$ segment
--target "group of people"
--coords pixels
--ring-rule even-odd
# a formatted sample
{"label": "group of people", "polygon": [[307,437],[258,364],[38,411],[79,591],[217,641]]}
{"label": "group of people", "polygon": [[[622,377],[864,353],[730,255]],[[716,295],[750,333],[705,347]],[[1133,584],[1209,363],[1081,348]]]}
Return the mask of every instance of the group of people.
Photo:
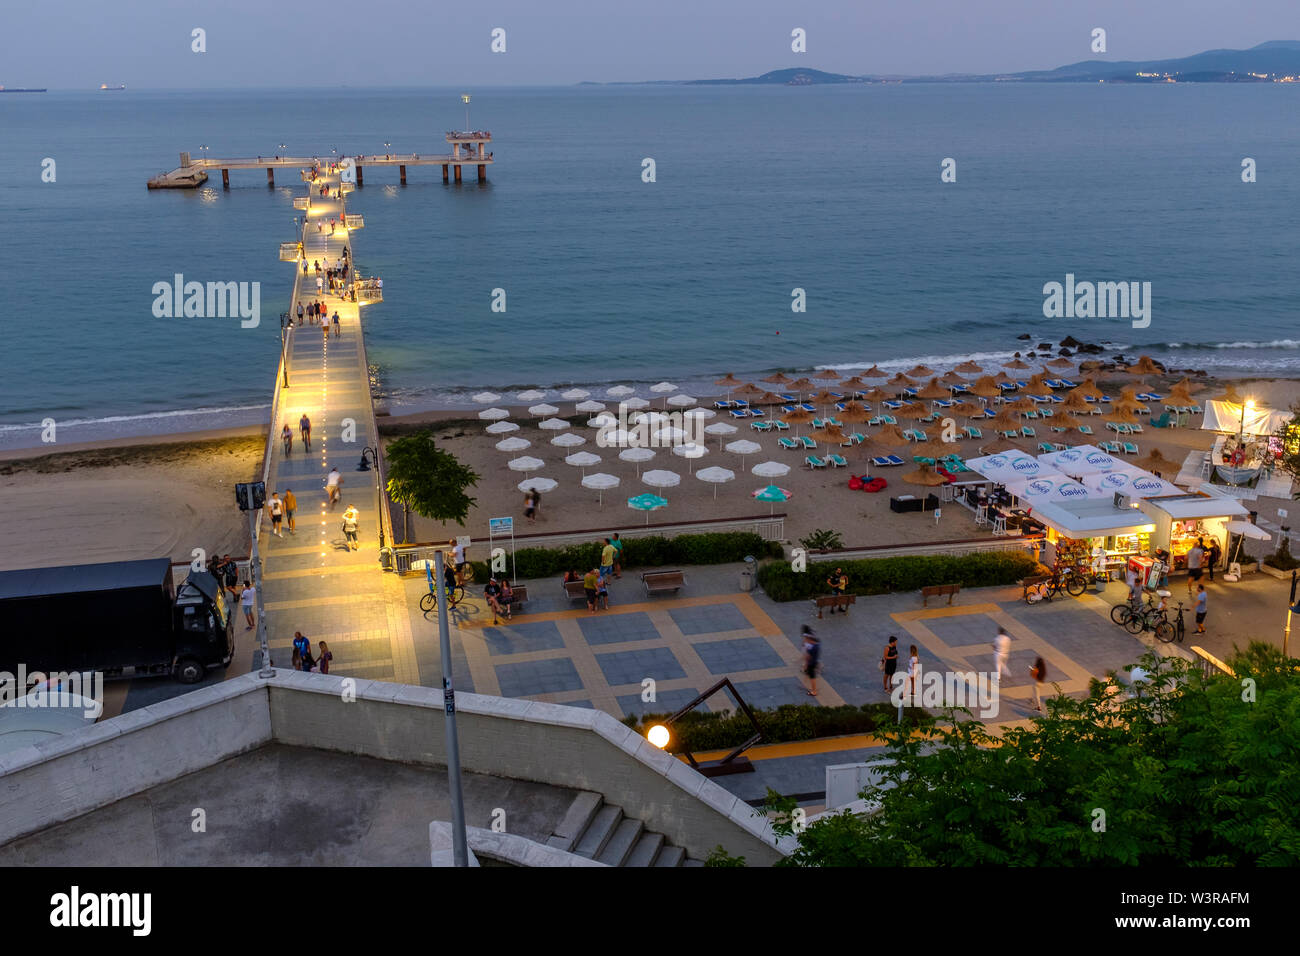
{"label": "group of people", "polygon": [[283,537],[281,529],[282,523],[286,523],[290,534],[296,534],[295,514],[297,509],[296,498],[291,489],[286,488],[285,497],[281,499],[278,491],[273,492],[271,498],[266,504],[272,523],[272,531],[275,536]]}
{"label": "group of people", "polygon": [[298,325],[302,327],[305,316],[309,324],[320,324],[327,336],[331,318],[336,338],[340,335],[340,320],[337,308],[333,313],[332,317],[328,318],[328,310],[324,303],[318,300],[305,305],[300,302],[297,307],[297,313]]}
{"label": "group of people", "polygon": [[602,568],[592,568],[582,575],[576,570],[569,570],[564,577],[564,583],[568,583],[578,581],[582,582],[589,612],[594,614],[598,610],[609,608],[609,594],[608,587],[610,575],[606,574]]}
{"label": "group of people", "polygon": [[311,642],[300,631],[296,631],[293,641],[292,660],[292,667],[296,670],[328,674],[332,657],[332,653],[323,639],[319,643],[319,655],[313,659]]}
{"label": "group of people", "polygon": [[[306,453],[311,453],[311,422],[305,411],[300,419],[299,426],[301,439]],[[286,420],[282,429],[281,435],[285,457],[289,457],[292,451],[293,435],[289,424]]]}

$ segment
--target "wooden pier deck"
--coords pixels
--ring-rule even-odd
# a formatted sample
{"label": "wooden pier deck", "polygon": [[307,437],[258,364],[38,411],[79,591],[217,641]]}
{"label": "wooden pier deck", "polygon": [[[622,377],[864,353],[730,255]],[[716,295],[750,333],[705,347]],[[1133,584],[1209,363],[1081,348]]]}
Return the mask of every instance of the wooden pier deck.
{"label": "wooden pier deck", "polygon": [[338,155],[308,157],[266,156],[227,159],[193,158],[189,152],[180,153],[180,166],[147,180],[148,189],[178,189],[197,188],[207,181],[209,172],[220,170],[224,189],[229,187],[230,170],[266,170],[267,186],[274,187],[275,169],[306,169],[319,162],[322,167],[349,158],[356,170],[357,187],[363,187],[365,167],[398,167],[400,184],[406,185],[406,170],[408,166],[442,166],[444,184],[453,176],[456,183],[462,182],[462,167],[476,166],[478,181],[486,181],[486,167],[494,163],[493,152],[487,148],[491,143],[491,133],[487,131],[464,132],[448,132],[445,137],[453,152],[443,154],[359,154],[351,156]]}
{"label": "wooden pier deck", "polygon": [[[300,631],[311,640],[314,657],[323,638],[336,658],[332,673],[418,684],[419,674],[403,591],[396,575],[382,573],[380,543],[391,544],[391,528],[381,506],[379,469],[356,470],[364,449],[379,447],[361,321],[362,303],[328,292],[318,296],[313,264],[333,265],[348,248],[350,263],[355,264],[354,230],[336,228],[331,235],[329,221],[346,216],[345,197],[338,195],[338,173],[322,174],[318,182],[305,185],[311,199],[301,236],[308,272],[297,261],[289,313],[293,324],[285,347],[288,387],[281,368],[276,378],[265,476],[267,496],[292,490],[297,500],[296,533],[290,534],[285,523],[281,538],[272,535],[269,513],[263,509],[259,538],[263,562],[264,599],[272,661],[278,667],[289,666],[294,632]],[[328,308],[325,327],[296,323],[297,306],[319,300]],[[341,517],[350,504],[360,511],[357,551],[346,550]],[[240,629],[236,660],[259,666],[255,632]],[[330,468],[337,468],[344,479],[339,504],[330,509],[324,488]],[[304,412],[311,420],[311,452],[305,450],[298,425]],[[292,453],[285,455],[279,433],[287,422],[293,435]],[[336,337],[329,316],[339,314],[341,334]],[[330,198],[318,195],[321,184],[330,186]],[[235,677],[244,670],[233,666],[228,673]]]}

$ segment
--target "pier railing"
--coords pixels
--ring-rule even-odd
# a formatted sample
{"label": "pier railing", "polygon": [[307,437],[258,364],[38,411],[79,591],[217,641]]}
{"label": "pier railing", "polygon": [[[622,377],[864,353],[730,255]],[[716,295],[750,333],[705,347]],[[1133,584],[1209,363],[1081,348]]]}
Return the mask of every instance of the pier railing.
{"label": "pier railing", "polygon": [[1207,679],[1220,674],[1235,677],[1235,672],[1224,662],[1199,646],[1192,645],[1190,650],[1194,656],[1195,662],[1199,665],[1202,675]]}

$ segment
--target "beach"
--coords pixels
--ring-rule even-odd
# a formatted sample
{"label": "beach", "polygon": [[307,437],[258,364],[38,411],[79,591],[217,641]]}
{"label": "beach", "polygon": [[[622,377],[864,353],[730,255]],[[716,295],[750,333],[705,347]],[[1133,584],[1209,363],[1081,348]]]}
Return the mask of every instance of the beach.
{"label": "beach", "polygon": [[[839,452],[849,460],[849,467],[811,470],[803,463],[805,452],[779,449],[774,435],[754,433],[742,420],[722,444],[742,438],[760,443],[761,451],[745,458],[720,449],[718,436],[707,437],[708,454],[691,462],[662,447],[641,469],[666,469],[681,476],[679,486],[655,490],[639,481],[635,464],[617,459],[617,449],[599,449],[585,415],[573,416],[572,402],[552,401],[578,423],[568,429],[589,439],[579,448],[600,455],[602,462],[585,470],[618,476],[620,483],[602,495],[580,486],[583,470],[563,462],[572,450],[550,444],[559,431],[542,431],[525,407],[504,405],[530,447],[516,452],[499,451],[484,422],[457,409],[377,418],[384,441],[427,427],[443,447],[480,475],[465,528],[409,515],[409,542],[441,542],[461,533],[486,543],[488,518],[514,516],[516,535],[590,531],[594,539],[609,530],[642,526],[647,516],[626,506],[628,498],[648,491],[664,496],[669,505],[650,514],[651,523],[679,523],[785,514],[784,538],[794,543],[818,529],[838,531],[846,548],[983,538],[969,510],[953,504],[940,515],[891,512],[888,499],[901,495],[925,496],[932,490],[903,480],[914,466],[874,469],[857,449],[819,447],[818,453]],[[233,500],[233,484],[260,478],[266,429],[237,429],[78,445],[52,453],[6,452],[0,461],[0,569],[163,556],[188,561],[195,546],[240,555],[248,553],[247,527]],[[1190,428],[1147,429],[1136,438],[1143,455],[1154,449],[1180,465],[1190,451],[1211,448],[1216,433],[1200,429],[1198,416]],[[507,462],[524,454],[541,459],[545,464],[531,475],[555,478],[559,487],[544,495],[536,524],[526,522],[518,484],[526,475],[508,469]],[[1300,380],[1268,379],[1233,383],[1240,392],[1280,409],[1300,400]],[[868,473],[886,478],[889,487],[875,494],[847,489],[848,477]],[[1078,445],[1107,437],[1100,418],[1094,418],[1096,437],[1049,434],[1040,424],[1038,438]],[[754,501],[750,493],[770,483],[792,492],[789,501],[772,505]],[[731,469],[736,480],[715,486],[694,478],[693,471],[713,466]],[[792,469],[784,478],[754,477],[748,469],[762,461],[781,461]],[[1102,375],[1098,383],[1111,395],[1136,379],[1127,374]],[[962,440],[954,448],[967,459],[993,438],[986,428],[984,441]],[[1210,379],[1195,395],[1200,400],[1220,395],[1224,384]],[[1282,500],[1260,499],[1249,507],[1271,516]],[[1152,389],[1166,389],[1179,375],[1143,378]],[[396,531],[402,537],[402,509],[394,508]],[[875,435],[876,427],[860,425],[845,429]],[[350,457],[340,465],[345,474],[355,465]],[[910,454],[906,446],[894,450],[906,459]]]}

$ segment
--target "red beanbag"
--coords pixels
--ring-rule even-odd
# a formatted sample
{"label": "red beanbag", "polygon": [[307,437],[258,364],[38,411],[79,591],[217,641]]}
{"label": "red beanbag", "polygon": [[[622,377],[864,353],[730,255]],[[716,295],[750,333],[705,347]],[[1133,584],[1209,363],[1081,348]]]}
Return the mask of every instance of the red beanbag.
{"label": "red beanbag", "polygon": [[859,490],[863,488],[863,482],[856,476],[851,476],[848,482],[848,486],[850,490]]}

